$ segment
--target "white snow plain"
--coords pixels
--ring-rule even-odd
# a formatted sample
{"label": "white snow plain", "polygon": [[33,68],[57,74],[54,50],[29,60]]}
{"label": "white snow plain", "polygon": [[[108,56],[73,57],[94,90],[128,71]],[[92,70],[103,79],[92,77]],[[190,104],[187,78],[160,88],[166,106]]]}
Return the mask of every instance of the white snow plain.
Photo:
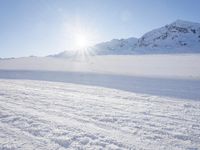
{"label": "white snow plain", "polygon": [[0,79],[0,150],[11,150],[18,149],[22,150],[37,149],[52,150],[59,149],[123,149],[163,149],[161,150],[177,149],[198,150],[200,146],[200,102],[198,101],[180,99],[144,94],[137,94],[118,90],[99,87],[65,83],[61,83],[42,81],[18,80],[12,80]]}
{"label": "white snow plain", "polygon": [[0,60],[0,70],[19,70],[52,71],[60,71],[77,72],[92,73],[103,74],[126,75],[131,76],[150,77],[173,78],[196,79],[200,79],[200,66],[199,68],[200,60],[200,54],[176,54],[172,55],[168,54],[164,54],[160,55],[116,55],[94,56],[86,55],[81,57],[75,58],[69,58],[63,59],[59,58],[43,57],[40,58],[36,57],[29,57],[13,59],[4,59]]}
{"label": "white snow plain", "polygon": [[0,150],[10,150],[55,149],[139,149],[156,150],[158,149],[193,150],[199,150],[200,144],[200,54],[178,54],[176,55],[147,55],[119,56],[85,56],[79,59],[63,59],[46,57],[42,58],[35,57],[12,59],[0,59]]}

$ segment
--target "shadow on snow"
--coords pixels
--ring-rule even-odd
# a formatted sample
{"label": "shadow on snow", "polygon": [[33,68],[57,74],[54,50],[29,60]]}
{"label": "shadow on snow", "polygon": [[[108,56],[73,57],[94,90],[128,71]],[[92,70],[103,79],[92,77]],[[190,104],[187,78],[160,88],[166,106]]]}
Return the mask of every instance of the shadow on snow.
{"label": "shadow on snow", "polygon": [[26,71],[20,70],[22,71],[16,70],[18,71],[12,70],[0,70],[0,79],[17,79],[40,80],[47,81],[62,82],[79,84],[88,85],[92,85],[105,87],[128,91],[137,93],[150,94],[154,95],[171,97],[195,100],[200,100],[200,80],[196,80],[174,79],[155,78],[143,77],[132,76],[116,75],[110,75],[90,73],[70,72],[43,71]]}

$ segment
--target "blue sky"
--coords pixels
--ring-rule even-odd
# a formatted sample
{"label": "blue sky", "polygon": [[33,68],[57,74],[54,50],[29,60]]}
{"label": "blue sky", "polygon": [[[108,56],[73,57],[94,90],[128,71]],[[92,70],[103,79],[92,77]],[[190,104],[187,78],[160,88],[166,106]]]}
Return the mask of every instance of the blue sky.
{"label": "blue sky", "polygon": [[116,38],[141,37],[144,33],[153,29],[170,23],[178,19],[187,20],[189,21],[200,22],[200,0],[0,0],[0,57],[16,57],[33,55],[42,56],[57,53],[69,49],[77,49],[77,33],[87,37],[87,39],[91,45],[100,42],[109,40]]}

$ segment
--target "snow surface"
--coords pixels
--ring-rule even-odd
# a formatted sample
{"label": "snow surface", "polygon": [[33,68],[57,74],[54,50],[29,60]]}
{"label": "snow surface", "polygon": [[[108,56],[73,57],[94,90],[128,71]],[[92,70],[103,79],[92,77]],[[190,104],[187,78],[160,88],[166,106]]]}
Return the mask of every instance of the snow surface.
{"label": "snow surface", "polygon": [[200,66],[199,68],[200,60],[200,54],[164,55],[115,55],[93,56],[88,55],[83,57],[65,59],[44,57],[45,58],[32,57],[12,59],[4,59],[0,60],[0,70],[24,70],[57,71],[80,72],[88,73],[107,74],[122,75],[133,76],[148,77],[171,78],[197,79],[200,79]]}
{"label": "snow surface", "polygon": [[165,149],[178,149],[197,150],[200,146],[200,101],[185,100],[160,96],[156,96],[144,94],[138,94],[117,90],[92,86],[85,86],[76,84],[48,82],[44,81],[16,80],[6,80],[0,79],[0,149],[4,150],[11,149],[38,149],[84,149]]}
{"label": "snow surface", "polygon": [[69,72],[44,71],[19,71],[9,70],[11,71],[4,70],[0,70],[0,79],[18,79],[23,80],[25,79],[34,80],[51,81],[56,82],[73,83],[85,85],[89,85],[98,86],[116,89],[138,93],[152,94],[152,95],[172,97],[177,98],[195,100],[200,101],[200,80],[184,79],[176,79],[154,78],[131,76],[115,75],[97,74],[91,73]]}

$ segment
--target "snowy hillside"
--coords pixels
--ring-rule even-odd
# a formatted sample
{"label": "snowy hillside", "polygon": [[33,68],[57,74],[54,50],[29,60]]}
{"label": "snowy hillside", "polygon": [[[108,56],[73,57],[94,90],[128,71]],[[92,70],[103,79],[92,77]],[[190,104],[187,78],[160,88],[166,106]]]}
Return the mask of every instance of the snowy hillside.
{"label": "snowy hillside", "polygon": [[[121,55],[128,54],[150,54],[183,53],[200,53],[200,24],[198,23],[189,22],[187,21],[178,20],[166,26],[151,31],[145,34],[140,38],[139,39],[135,38],[123,39],[114,39],[110,41],[102,43],[100,43],[94,46],[87,48],[87,52],[91,55],[106,55],[110,54],[115,55],[123,54]],[[55,55],[51,55],[51,57],[69,57],[77,55],[77,51],[65,51],[63,52]]]}
{"label": "snowy hillside", "polygon": [[196,23],[187,22],[185,21],[177,20],[177,21],[173,23],[160,28],[149,32],[141,37],[138,42],[137,49],[136,47],[138,53],[143,53],[141,52],[148,53],[195,53],[200,52],[200,24]]}
{"label": "snowy hillside", "polygon": [[101,43],[96,45],[95,46],[90,48],[92,52],[93,50],[95,54],[101,54],[99,55],[108,54],[130,54],[131,52],[136,46],[138,39],[134,38],[130,38],[128,39],[114,39],[108,42]]}
{"label": "snowy hillside", "polygon": [[[85,55],[102,55],[113,54],[118,55],[123,54],[121,55],[127,54],[131,54],[133,49],[135,48],[137,43],[138,39],[134,38],[130,38],[128,39],[114,39],[110,41],[106,42],[100,43],[94,46],[86,48],[88,50],[83,50],[84,54],[86,52],[87,54]],[[65,58],[76,57],[81,55],[83,54],[79,54],[83,51],[81,50],[68,50],[54,55],[50,55],[47,57]]]}
{"label": "snowy hillside", "polygon": [[128,149],[143,149],[148,150],[161,149],[165,150],[170,149],[177,149],[197,150],[200,146],[200,101],[184,100],[141,94],[137,94],[111,89],[64,83],[56,83],[40,81],[16,80],[0,80],[0,150],[12,150],[16,149],[21,150],[30,150],[35,149],[40,150],[49,149]]}

